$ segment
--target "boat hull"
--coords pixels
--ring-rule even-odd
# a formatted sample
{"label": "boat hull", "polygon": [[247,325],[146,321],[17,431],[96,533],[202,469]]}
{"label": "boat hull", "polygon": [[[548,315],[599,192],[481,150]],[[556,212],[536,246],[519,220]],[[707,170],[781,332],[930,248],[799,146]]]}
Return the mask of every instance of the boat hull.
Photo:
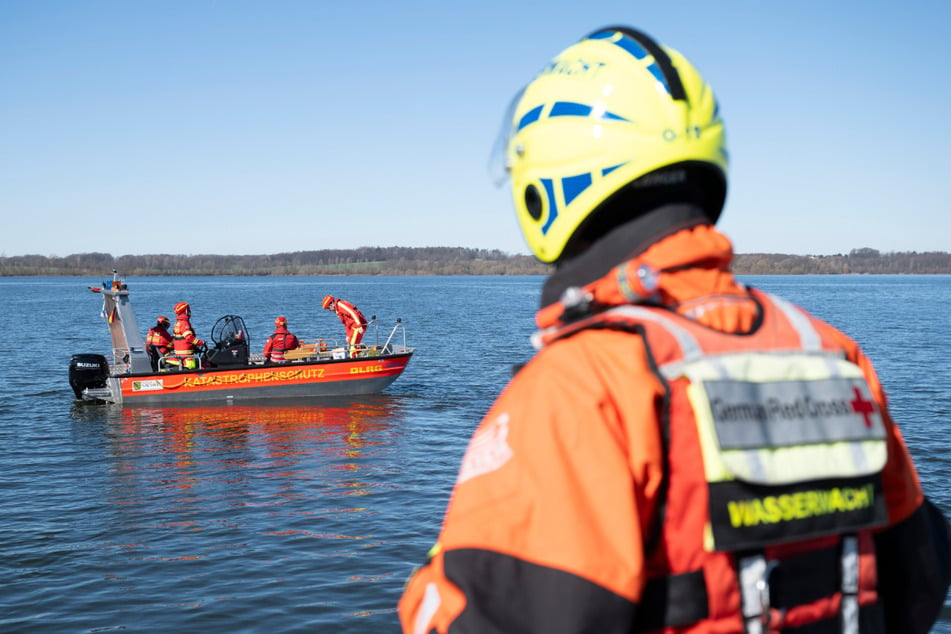
{"label": "boat hull", "polygon": [[413,352],[406,352],[367,358],[345,359],[313,362],[176,371],[133,375],[129,374],[109,376],[106,389],[86,390],[83,398],[112,402],[126,406],[176,404],[226,404],[236,402],[370,394],[380,392],[398,378],[405,368]]}

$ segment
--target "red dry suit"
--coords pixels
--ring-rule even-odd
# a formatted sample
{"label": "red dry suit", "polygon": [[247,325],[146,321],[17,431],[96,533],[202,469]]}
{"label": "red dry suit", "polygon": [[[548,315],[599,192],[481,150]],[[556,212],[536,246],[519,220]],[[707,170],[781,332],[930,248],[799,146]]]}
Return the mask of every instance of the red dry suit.
{"label": "red dry suit", "polygon": [[163,356],[169,354],[172,349],[173,338],[164,325],[157,324],[150,329],[147,334],[146,343],[149,346],[153,346],[158,353]]}
{"label": "red dry suit", "polygon": [[471,437],[438,539],[426,564],[411,577],[398,606],[403,632],[680,632],[703,633],[801,631],[926,632],[937,617],[949,584],[948,523],[921,492],[916,471],[871,364],[850,338],[785,301],[742,287],[728,271],[733,252],[728,240],[708,224],[674,232],[576,294],[580,301],[548,306],[537,314],[539,352],[510,382]]}
{"label": "red dry suit", "polygon": [[289,350],[293,350],[299,348],[299,342],[296,336],[289,332],[285,326],[277,326],[273,334],[267,340],[263,352],[266,361],[283,362],[285,359],[284,353]]}
{"label": "red dry suit", "polygon": [[[175,356],[188,357],[196,354],[204,342],[196,336],[190,323],[190,316],[186,313],[181,313],[176,316],[176,321],[173,328],[173,347]],[[197,366],[195,358],[185,358],[185,367],[192,368]]]}
{"label": "red dry suit", "polygon": [[159,371],[160,360],[171,352],[173,340],[172,336],[169,332],[165,323],[158,322],[147,332],[146,343],[146,351],[149,357],[151,367],[153,371]]}
{"label": "red dry suit", "polygon": [[339,299],[335,299],[334,311],[340,320],[345,327],[347,344],[352,348],[361,342],[366,330],[367,320],[363,314],[351,303],[345,300]]}

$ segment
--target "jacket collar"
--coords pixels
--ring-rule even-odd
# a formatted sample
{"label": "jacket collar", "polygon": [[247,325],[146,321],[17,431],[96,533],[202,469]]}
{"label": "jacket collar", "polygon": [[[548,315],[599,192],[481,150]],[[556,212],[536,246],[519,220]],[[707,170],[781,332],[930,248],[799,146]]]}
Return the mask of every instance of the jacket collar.
{"label": "jacket collar", "polygon": [[709,223],[709,218],[701,208],[685,204],[674,204],[656,208],[612,230],[579,255],[560,264],[544,285],[541,300],[541,307],[557,302],[565,290],[572,287],[582,287],[602,277],[619,264],[643,254],[660,240],[685,228]]}
{"label": "jacket collar", "polygon": [[691,303],[711,296],[748,298],[747,290],[728,272],[734,255],[729,239],[713,227],[702,209],[689,205],[671,205],[659,208],[609,233],[578,257],[564,264],[546,281],[542,295],[542,308],[536,315],[536,323],[541,329],[560,325],[579,317],[622,304],[645,304],[667,306],[689,315]]}

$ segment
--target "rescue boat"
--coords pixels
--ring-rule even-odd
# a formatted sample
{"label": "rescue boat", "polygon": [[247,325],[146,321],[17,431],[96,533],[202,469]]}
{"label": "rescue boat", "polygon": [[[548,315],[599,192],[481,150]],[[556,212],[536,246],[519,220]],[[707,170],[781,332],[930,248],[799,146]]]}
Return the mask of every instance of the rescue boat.
{"label": "rescue boat", "polygon": [[[216,321],[208,344],[194,355],[196,369],[186,369],[181,357],[150,359],[136,321],[127,284],[113,270],[113,280],[87,289],[102,296],[102,315],[107,323],[112,342],[112,357],[88,353],[72,355],[69,368],[69,382],[77,400],[103,402],[126,406],[146,405],[217,404],[275,399],[310,399],[322,397],[373,394],[383,391],[402,374],[414,352],[406,343],[405,327],[398,318],[382,344],[380,328],[375,317],[371,318],[364,340],[353,352],[329,339],[301,343],[299,349],[285,352],[285,362],[266,362],[262,354],[252,354],[250,334],[241,315],[224,315]],[[376,343],[366,344],[372,338]]]}

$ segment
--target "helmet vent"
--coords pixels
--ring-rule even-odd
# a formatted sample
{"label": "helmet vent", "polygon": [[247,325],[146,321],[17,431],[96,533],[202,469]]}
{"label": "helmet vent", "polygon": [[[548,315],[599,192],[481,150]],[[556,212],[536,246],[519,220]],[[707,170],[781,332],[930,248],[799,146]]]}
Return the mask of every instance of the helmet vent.
{"label": "helmet vent", "polygon": [[543,205],[541,197],[537,188],[533,185],[530,185],[525,189],[524,196],[525,207],[532,219],[536,221],[540,220],[543,212]]}

